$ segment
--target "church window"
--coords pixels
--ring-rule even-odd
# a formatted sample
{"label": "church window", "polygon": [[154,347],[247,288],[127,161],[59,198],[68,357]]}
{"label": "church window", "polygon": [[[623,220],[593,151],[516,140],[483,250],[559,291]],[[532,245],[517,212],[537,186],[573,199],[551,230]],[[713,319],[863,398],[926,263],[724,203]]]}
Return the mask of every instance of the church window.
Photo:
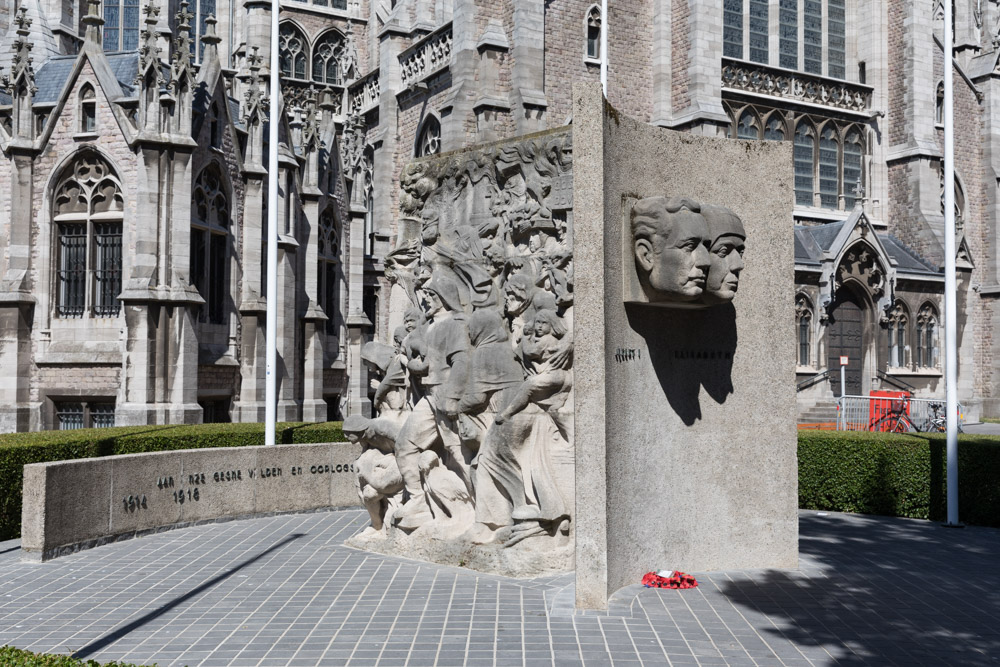
{"label": "church window", "polygon": [[344,53],[344,39],[337,31],[330,31],[318,40],[313,49],[312,68],[312,77],[314,81],[326,84],[341,85],[340,61]]}
{"label": "church window", "polygon": [[139,35],[140,13],[139,0],[104,0],[103,50],[108,52],[119,51],[129,51],[138,49]]}
{"label": "church window", "polygon": [[844,144],[843,183],[845,208],[853,208],[855,204],[855,191],[862,182],[862,160],[864,151],[859,130],[851,128],[847,134]]}
{"label": "church window", "polygon": [[320,216],[319,227],[318,260],[318,301],[328,318],[326,325],[326,333],[335,336],[338,330],[339,293],[338,270],[340,249],[338,227],[334,208],[331,204]]}
{"label": "church window", "polygon": [[820,205],[824,208],[836,209],[838,205],[839,182],[838,157],[839,145],[835,128],[831,125],[827,125],[822,132],[820,138],[819,161],[819,181]]}
{"label": "church window", "polygon": [[365,256],[374,255],[374,244],[375,240],[374,227],[374,150],[369,147],[364,150],[362,165],[362,170],[364,194],[364,200],[366,209],[364,221],[364,238]]}
{"label": "church window", "polygon": [[592,6],[588,12],[586,29],[587,41],[587,58],[596,60],[601,58],[600,48],[601,46],[601,26],[602,24],[600,10],[597,6]]}
{"label": "church window", "polygon": [[752,110],[748,109],[741,114],[737,128],[737,138],[742,139],[749,139],[756,140],[760,139],[760,133],[759,124],[756,116]]}
{"label": "church window", "polygon": [[783,141],[785,137],[784,124],[781,118],[776,114],[772,114],[765,124],[764,133],[764,139],[770,141]]}
{"label": "church window", "polygon": [[94,88],[90,84],[86,84],[81,90],[80,99],[80,132],[85,133],[92,133],[96,131],[96,98]]}
{"label": "church window", "polygon": [[119,296],[122,282],[122,225],[124,202],[120,184],[107,162],[96,154],[88,152],[83,154],[66,167],[54,191],[53,202],[56,244],[56,316],[70,318],[81,318],[88,314],[99,318],[116,317],[120,312]]}
{"label": "church window", "polygon": [[936,90],[935,113],[935,124],[943,124],[944,116],[944,83],[939,83]]}
{"label": "church window", "polygon": [[893,368],[904,368],[906,364],[907,330],[909,320],[905,306],[898,300],[890,313],[887,325],[888,351],[888,367]]}
{"label": "church window", "polygon": [[419,133],[416,146],[415,157],[423,157],[440,153],[441,147],[441,128],[440,123],[436,117],[432,115],[428,115],[425,119]]}
{"label": "church window", "polygon": [[779,66],[788,69],[798,69],[798,0],[780,0],[779,5]]}
{"label": "church window", "polygon": [[226,303],[229,281],[229,244],[230,224],[228,200],[223,188],[223,182],[219,168],[213,164],[203,170],[196,180],[193,197],[191,240],[191,264],[190,269],[191,281],[205,301],[199,315],[199,320],[213,324],[224,324],[227,320]]}
{"label": "church window", "polygon": [[202,40],[207,31],[207,20],[209,16],[215,16],[216,12],[216,0],[194,0],[195,18],[194,29],[195,33],[191,48],[195,50],[195,44],[197,44],[197,50],[193,52],[198,62],[201,62],[205,46]]}
{"label": "church window", "polygon": [[112,402],[93,402],[87,403],[79,401],[55,401],[56,430],[74,430],[86,428],[100,428],[113,427],[115,423],[114,411],[116,405]]}
{"label": "church window", "polygon": [[723,25],[723,55],[728,58],[734,58],[739,59],[743,58],[743,0],[724,0]]}
{"label": "church window", "polygon": [[812,316],[812,307],[807,297],[800,295],[796,300],[796,324],[798,344],[798,365],[803,366],[810,366],[811,362],[811,338]]}
{"label": "church window", "polygon": [[795,182],[796,204],[803,206],[811,206],[813,201],[815,137],[813,128],[807,122],[801,122],[796,129],[794,142],[793,155],[795,174]]}
{"label": "church window", "polygon": [[846,15],[845,0],[828,0],[827,30],[828,48],[828,76],[844,80],[846,73],[845,61],[846,47],[845,33],[846,23]]}
{"label": "church window", "polygon": [[291,23],[285,22],[279,26],[279,67],[281,76],[298,79],[308,79],[306,74],[308,48],[306,39],[301,30]]}
{"label": "church window", "polygon": [[822,2],[818,0],[803,0],[803,44],[804,70],[809,73],[822,74]]}
{"label": "church window", "polygon": [[937,312],[933,305],[928,303],[921,307],[916,319],[916,364],[918,368],[936,368],[938,364],[938,348],[937,344],[938,328],[938,321]]}
{"label": "church window", "polygon": [[749,0],[749,59],[752,61],[767,64],[769,55],[768,38],[769,34],[768,11],[769,0]]}
{"label": "church window", "polygon": [[210,146],[214,148],[221,148],[221,135],[218,109],[217,105],[213,104],[210,110],[209,120],[210,124],[209,130],[210,130],[209,136]]}

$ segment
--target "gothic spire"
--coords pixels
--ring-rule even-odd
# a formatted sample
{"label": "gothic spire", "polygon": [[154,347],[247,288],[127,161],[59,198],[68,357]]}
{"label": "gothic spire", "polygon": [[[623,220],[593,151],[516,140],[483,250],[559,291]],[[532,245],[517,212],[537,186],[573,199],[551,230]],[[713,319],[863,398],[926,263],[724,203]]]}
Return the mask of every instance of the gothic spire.
{"label": "gothic spire", "polygon": [[263,58],[258,52],[258,47],[253,47],[251,54],[247,56],[247,63],[250,71],[246,91],[244,95],[245,101],[243,112],[243,121],[248,127],[257,123],[262,123],[267,120],[267,116],[269,100],[266,92],[261,88],[260,71]]}
{"label": "gothic spire", "polygon": [[87,14],[83,17],[81,21],[85,26],[85,42],[93,44],[100,48],[101,46],[101,29],[104,23],[104,19],[100,15],[100,0],[87,0]]}
{"label": "gothic spire", "polygon": [[4,76],[4,84],[13,97],[31,97],[38,91],[35,85],[31,54],[32,44],[28,39],[32,20],[26,16],[26,9],[22,6],[18,11],[14,21],[17,26],[16,32],[17,36],[13,44],[14,54],[9,77]]}
{"label": "gothic spire", "polygon": [[160,48],[157,42],[158,37],[156,28],[160,9],[150,1],[143,9],[146,16],[145,21],[145,26],[140,34],[140,41],[138,71],[135,82],[140,85],[145,81],[147,73],[151,68],[154,72],[156,86],[162,85],[164,81],[160,68]]}
{"label": "gothic spire", "polygon": [[171,90],[176,97],[183,83],[185,83],[190,87],[195,79],[193,71],[192,57],[191,20],[194,16],[188,9],[189,3],[185,0],[180,3],[180,9],[175,16],[177,25],[177,35],[174,41],[174,48],[171,60],[171,79],[170,84]]}
{"label": "gothic spire", "polygon": [[319,149],[321,145],[320,134],[320,125],[318,111],[317,94],[314,86],[310,86],[306,95],[303,113],[302,147],[304,152],[308,153]]}

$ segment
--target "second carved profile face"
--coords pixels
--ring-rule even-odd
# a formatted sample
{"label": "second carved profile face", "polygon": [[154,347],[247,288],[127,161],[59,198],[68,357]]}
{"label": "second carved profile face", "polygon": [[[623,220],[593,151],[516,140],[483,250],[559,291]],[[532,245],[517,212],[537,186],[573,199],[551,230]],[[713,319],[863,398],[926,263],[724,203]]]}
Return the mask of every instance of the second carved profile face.
{"label": "second carved profile face", "polygon": [[688,198],[649,197],[639,201],[632,207],[630,223],[635,267],[644,294],[649,303],[663,304],[713,305],[731,301],[735,296],[743,266],[745,231],[741,221],[731,210],[718,206],[703,206]]}

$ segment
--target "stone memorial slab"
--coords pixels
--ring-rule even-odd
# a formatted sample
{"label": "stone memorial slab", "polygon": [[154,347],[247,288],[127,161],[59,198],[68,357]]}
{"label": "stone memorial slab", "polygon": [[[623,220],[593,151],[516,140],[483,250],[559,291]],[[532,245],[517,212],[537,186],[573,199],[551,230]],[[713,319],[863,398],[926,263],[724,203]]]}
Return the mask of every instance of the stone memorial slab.
{"label": "stone memorial slab", "polygon": [[360,502],[355,480],[354,464],[361,447],[348,443],[205,449],[130,455],[27,465],[24,470],[22,549],[25,559],[45,560],[74,551],[167,528],[203,522],[266,514],[354,506]]}
{"label": "stone memorial slab", "polygon": [[797,566],[797,487],[793,342],[786,332],[794,318],[788,294],[793,292],[792,214],[793,190],[790,146],[779,142],[749,142],[701,137],[650,126],[624,116],[604,102],[599,86],[583,85],[576,89],[574,115],[575,243],[577,292],[575,366],[576,467],[577,495],[576,594],[579,608],[606,608],[608,596],[651,570],[674,569],[689,571]]}

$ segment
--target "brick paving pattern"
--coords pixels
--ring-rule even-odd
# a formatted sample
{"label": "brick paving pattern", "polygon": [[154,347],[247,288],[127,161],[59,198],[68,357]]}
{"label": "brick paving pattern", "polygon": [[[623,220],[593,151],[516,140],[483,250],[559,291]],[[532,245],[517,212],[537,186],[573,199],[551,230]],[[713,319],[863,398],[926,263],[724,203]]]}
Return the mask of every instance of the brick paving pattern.
{"label": "brick paving pattern", "polygon": [[701,586],[685,592],[628,587],[614,596],[609,613],[573,613],[571,575],[521,581],[344,548],[343,541],[366,523],[363,511],[350,510],[209,524],[125,541],[40,564],[21,563],[17,542],[0,543],[0,644],[98,659],[165,665],[310,665],[554,665],[984,665],[1000,663],[1000,531],[980,528],[944,529],[930,522],[802,512],[799,571],[742,571],[696,574]]}

